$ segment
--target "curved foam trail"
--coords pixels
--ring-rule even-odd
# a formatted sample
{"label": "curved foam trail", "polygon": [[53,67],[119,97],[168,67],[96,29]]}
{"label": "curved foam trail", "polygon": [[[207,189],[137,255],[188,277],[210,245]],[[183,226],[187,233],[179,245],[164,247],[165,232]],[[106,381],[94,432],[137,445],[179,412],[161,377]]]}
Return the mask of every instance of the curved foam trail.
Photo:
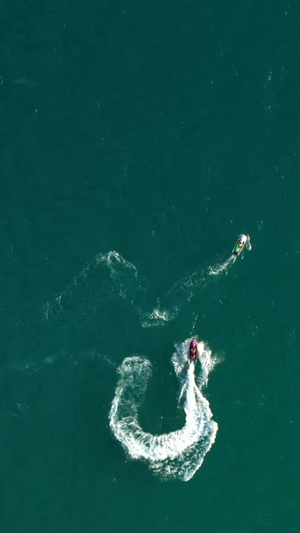
{"label": "curved foam trail", "polygon": [[126,260],[117,251],[111,251],[106,254],[98,254],[96,261],[97,265],[102,264],[108,268],[109,274],[121,297],[129,301],[138,314],[142,327],[149,328],[162,326],[177,317],[181,307],[186,300],[190,301],[194,294],[199,288],[203,288],[211,281],[210,277],[215,275],[215,277],[228,272],[236,260],[236,256],[231,256],[225,261],[205,270],[197,270],[176,282],[169,290],[164,298],[164,305],[157,299],[156,306],[150,311],[145,310],[148,306],[148,302],[143,301],[146,296],[147,290],[140,284],[138,271],[134,264]]}
{"label": "curved foam trail", "polygon": [[151,302],[151,296],[146,285],[141,281],[137,267],[132,263],[128,261],[117,251],[110,251],[105,254],[98,254],[93,260],[86,264],[81,271],[66,288],[51,301],[45,303],[43,307],[43,314],[45,321],[59,318],[63,312],[74,310],[74,304],[79,308],[85,306],[84,312],[86,317],[86,309],[92,312],[97,306],[96,302],[109,300],[116,296],[123,299],[132,307],[139,318],[142,327],[147,328],[162,327],[176,318],[186,301],[190,301],[197,291],[204,288],[208,283],[215,281],[218,276],[227,272],[237,259],[233,256],[224,262],[203,270],[197,270],[185,276],[172,285],[161,298],[156,298],[156,303]]}
{"label": "curved foam trail", "polygon": [[184,426],[178,430],[160,435],[156,435],[143,431],[138,420],[138,409],[144,398],[148,380],[151,374],[151,363],[146,359],[139,356],[128,357],[123,362],[118,371],[120,376],[110,410],[109,419],[111,429],[116,438],[120,441],[125,450],[132,459],[144,460],[154,472],[164,478],[176,478],[186,481],[190,480],[201,465],[207,452],[208,452],[215,440],[218,426],[212,419],[212,414],[207,400],[203,395],[201,390],[203,386],[207,384],[209,374],[217,361],[213,359],[210,350],[202,343],[198,343],[201,362],[201,371],[199,377],[195,379],[195,365],[188,363],[187,356],[189,341],[184,343],[176,347],[176,351],[172,357],[172,363],[180,384],[180,399],[185,401],[183,407],[186,418]]}

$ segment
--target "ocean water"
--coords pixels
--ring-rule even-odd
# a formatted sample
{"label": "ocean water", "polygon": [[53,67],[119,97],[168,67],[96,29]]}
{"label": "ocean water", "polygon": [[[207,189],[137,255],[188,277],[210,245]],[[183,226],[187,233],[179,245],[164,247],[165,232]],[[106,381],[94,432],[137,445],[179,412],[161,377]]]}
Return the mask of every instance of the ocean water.
{"label": "ocean water", "polygon": [[[299,6],[295,0],[289,2],[177,1],[156,2],[68,1],[46,3],[3,0],[0,7],[1,23],[0,103],[1,107],[0,239],[1,247],[0,288],[1,357],[0,362],[0,524],[2,533],[128,532],[291,533],[299,531],[299,328],[300,204],[299,69]],[[250,234],[252,247],[234,261],[230,253],[239,233]],[[198,338],[201,362],[194,367],[186,364],[187,344],[192,337]]]}

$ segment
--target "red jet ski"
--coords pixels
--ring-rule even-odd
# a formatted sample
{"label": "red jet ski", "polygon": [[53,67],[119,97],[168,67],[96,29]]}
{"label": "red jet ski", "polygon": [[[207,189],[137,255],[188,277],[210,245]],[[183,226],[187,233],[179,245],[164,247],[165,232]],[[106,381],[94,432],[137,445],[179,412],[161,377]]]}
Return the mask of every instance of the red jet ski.
{"label": "red jet ski", "polygon": [[198,359],[198,343],[194,340],[193,339],[190,343],[189,350],[189,360],[190,362],[195,361],[195,363]]}

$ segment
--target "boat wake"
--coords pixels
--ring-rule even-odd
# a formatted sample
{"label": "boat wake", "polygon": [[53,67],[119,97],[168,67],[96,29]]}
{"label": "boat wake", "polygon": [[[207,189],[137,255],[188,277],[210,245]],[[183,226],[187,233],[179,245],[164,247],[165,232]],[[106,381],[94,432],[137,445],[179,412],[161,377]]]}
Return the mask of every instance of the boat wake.
{"label": "boat wake", "polygon": [[215,440],[218,426],[213,420],[208,400],[202,394],[203,387],[207,385],[209,374],[219,360],[212,357],[211,351],[202,341],[198,344],[200,364],[196,366],[201,369],[199,374],[195,375],[195,364],[188,364],[187,355],[190,338],[182,344],[176,346],[176,350],[171,359],[173,367],[179,382],[179,405],[183,404],[185,415],[185,423],[182,428],[166,434],[156,435],[146,432],[141,427],[138,417],[138,410],[144,399],[148,381],[151,374],[151,365],[148,359],[139,356],[127,357],[118,370],[119,378],[109,415],[110,428],[115,436],[120,442],[130,458],[145,461],[153,472],[164,479],[172,478],[189,481],[200,467],[205,457]]}
{"label": "boat wake", "polygon": [[218,276],[223,273],[228,273],[229,269],[232,267],[235,262],[237,258],[236,256],[232,255],[225,261],[221,263],[219,263],[213,266],[208,268],[208,274],[211,276]]}
{"label": "boat wake", "polygon": [[147,328],[162,326],[177,317],[184,302],[191,300],[197,290],[202,289],[213,280],[210,276],[218,277],[222,274],[227,274],[229,270],[234,264],[236,257],[232,256],[226,260],[215,265],[213,267],[209,266],[207,270],[197,270],[178,280],[167,292],[162,298],[163,304],[161,303],[161,299],[157,299],[155,306],[149,311],[149,303],[146,301],[147,291],[143,286],[139,279],[137,268],[131,263],[127,261],[116,251],[111,251],[107,254],[98,254],[96,263],[104,265],[108,268],[109,274],[121,297],[126,298],[134,308],[139,317],[142,327]]}
{"label": "boat wake", "polygon": [[90,262],[86,264],[82,270],[65,289],[51,302],[46,302],[43,307],[44,317],[47,321],[53,318],[59,318],[65,310],[74,310],[74,305],[83,309],[85,316],[93,313],[100,303],[111,300],[115,297],[124,299],[133,309],[143,328],[154,328],[163,326],[177,317],[185,302],[190,301],[197,292],[202,289],[222,275],[227,274],[237,258],[232,256],[226,260],[202,270],[196,270],[180,279],[158,298],[154,302],[147,287],[140,277],[137,267],[126,259],[117,251],[110,251],[105,254],[99,254]]}

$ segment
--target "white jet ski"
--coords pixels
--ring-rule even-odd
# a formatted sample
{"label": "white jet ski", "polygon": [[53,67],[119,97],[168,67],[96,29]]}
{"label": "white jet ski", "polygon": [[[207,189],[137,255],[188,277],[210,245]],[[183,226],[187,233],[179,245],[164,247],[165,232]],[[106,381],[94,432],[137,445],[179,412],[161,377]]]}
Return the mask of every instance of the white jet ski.
{"label": "white jet ski", "polygon": [[246,234],[240,234],[232,251],[232,254],[235,256],[239,256],[244,248],[248,241],[248,236],[244,235]]}

